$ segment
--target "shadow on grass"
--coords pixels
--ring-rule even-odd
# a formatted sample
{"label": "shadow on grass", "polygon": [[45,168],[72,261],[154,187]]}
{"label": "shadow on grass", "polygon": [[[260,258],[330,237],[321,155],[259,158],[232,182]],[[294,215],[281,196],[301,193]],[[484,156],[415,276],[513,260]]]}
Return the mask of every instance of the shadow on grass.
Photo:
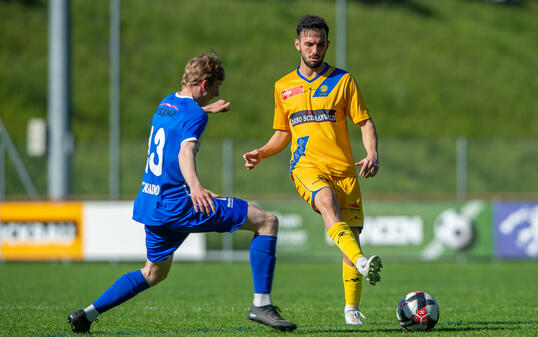
{"label": "shadow on grass", "polygon": [[[219,329],[181,329],[159,330],[131,331],[105,332],[101,332],[97,329],[90,331],[91,336],[133,336],[156,335],[162,335],[183,336],[187,334],[221,333],[246,332],[262,331],[264,330],[269,332],[273,330],[267,327],[258,326],[254,327],[223,328]],[[48,335],[41,335],[38,337],[59,337],[78,336],[78,334],[64,333],[59,334]]]}
{"label": "shadow on grass", "polygon": [[473,321],[465,322],[461,321],[453,322],[441,322],[438,327],[433,328],[437,331],[464,331],[485,330],[489,330],[493,331],[498,330],[513,330],[518,329],[518,325],[526,325],[537,324],[538,322],[537,320],[530,320],[528,321]]}
{"label": "shadow on grass", "polygon": [[[455,322],[440,322],[432,331],[460,332],[467,331],[490,331],[513,330],[517,330],[519,325],[525,325],[538,324],[538,320],[533,320],[529,321],[475,321],[465,322],[461,321]],[[371,332],[387,333],[402,332],[403,328],[397,327],[389,328],[385,327],[381,327],[378,325],[395,325],[392,323],[376,323],[377,327],[366,326],[359,328],[339,328],[335,325],[316,326],[314,327],[311,326],[299,327],[296,333],[300,334],[321,333],[337,333],[341,334],[352,333],[373,333]]]}
{"label": "shadow on grass", "polygon": [[[448,332],[479,331],[488,331],[517,330],[519,325],[525,325],[538,324],[538,320],[531,320],[529,321],[474,321],[466,322],[462,321],[446,322],[441,322],[431,331]],[[300,326],[292,333],[302,335],[316,333],[346,334],[367,333],[377,332],[382,333],[394,333],[403,332],[403,329],[395,325],[395,323],[376,323],[371,326],[355,327],[351,327],[342,324],[338,325],[329,324],[325,325],[307,326]],[[264,326],[258,326],[254,327],[223,328],[219,329],[179,329],[143,331],[99,332],[92,332],[91,336],[130,336],[153,335],[178,335],[193,334],[216,333],[251,332],[261,331],[268,332],[276,331]],[[42,335],[39,337],[66,337],[72,335],[63,333],[55,335]],[[385,327],[390,325],[395,327]]]}

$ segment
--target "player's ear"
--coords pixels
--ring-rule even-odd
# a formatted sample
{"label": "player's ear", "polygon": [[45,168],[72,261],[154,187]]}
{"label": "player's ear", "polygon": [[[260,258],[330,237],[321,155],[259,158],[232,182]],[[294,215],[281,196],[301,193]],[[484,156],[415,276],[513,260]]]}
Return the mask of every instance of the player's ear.
{"label": "player's ear", "polygon": [[207,92],[209,88],[209,84],[207,79],[204,79],[204,81],[203,79],[201,83],[200,81],[200,88],[203,90],[201,91]]}
{"label": "player's ear", "polygon": [[295,46],[298,51],[300,51],[300,41],[299,39],[295,39],[294,42]]}

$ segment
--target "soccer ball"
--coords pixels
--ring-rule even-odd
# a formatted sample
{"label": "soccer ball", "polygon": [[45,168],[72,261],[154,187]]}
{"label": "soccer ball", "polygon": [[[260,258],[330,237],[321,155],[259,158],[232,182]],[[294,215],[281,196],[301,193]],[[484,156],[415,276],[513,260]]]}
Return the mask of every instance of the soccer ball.
{"label": "soccer ball", "polygon": [[415,291],[408,294],[400,301],[396,310],[396,316],[401,326],[407,330],[412,331],[424,331],[432,329],[439,319],[439,308],[437,303],[431,295],[422,291]]}

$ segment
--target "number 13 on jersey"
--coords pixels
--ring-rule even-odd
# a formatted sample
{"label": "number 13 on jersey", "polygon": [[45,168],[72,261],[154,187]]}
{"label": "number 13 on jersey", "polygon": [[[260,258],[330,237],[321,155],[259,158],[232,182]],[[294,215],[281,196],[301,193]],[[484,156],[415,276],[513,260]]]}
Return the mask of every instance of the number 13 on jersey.
{"label": "number 13 on jersey", "polygon": [[[165,132],[163,128],[159,128],[154,136],[154,127],[152,126],[148,143],[148,156],[145,169],[145,172],[148,173],[148,169],[156,176],[161,176],[162,172],[163,160],[163,150],[165,142]],[[155,146],[152,153],[152,141]]]}

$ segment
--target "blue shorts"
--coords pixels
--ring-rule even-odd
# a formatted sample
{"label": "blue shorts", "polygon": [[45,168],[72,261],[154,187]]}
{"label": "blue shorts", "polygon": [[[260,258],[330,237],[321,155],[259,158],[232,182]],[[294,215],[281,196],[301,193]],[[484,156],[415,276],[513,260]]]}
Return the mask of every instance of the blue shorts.
{"label": "blue shorts", "polygon": [[247,219],[248,203],[244,200],[233,198],[213,198],[216,211],[208,216],[200,212],[196,213],[193,208],[190,219],[181,222],[171,223],[159,226],[151,226],[145,225],[147,257],[150,262],[159,262],[165,260],[174,253],[187,237],[191,233],[220,232],[233,232],[242,226]]}

